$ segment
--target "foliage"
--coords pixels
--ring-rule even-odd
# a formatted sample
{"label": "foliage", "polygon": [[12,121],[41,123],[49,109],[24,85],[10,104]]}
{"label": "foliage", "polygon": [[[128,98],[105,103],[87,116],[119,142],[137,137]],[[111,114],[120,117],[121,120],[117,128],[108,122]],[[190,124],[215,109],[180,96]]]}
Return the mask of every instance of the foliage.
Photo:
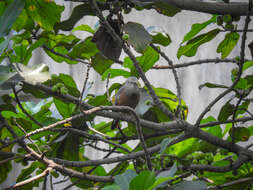
{"label": "foliage", "polygon": [[[200,91],[203,88],[220,88],[224,90],[216,99],[212,100],[213,105],[228,93],[234,94],[221,108],[217,118],[212,116],[204,117],[212,107],[211,103],[199,118],[195,125],[187,122],[188,104],[179,97],[179,92],[173,92],[169,89],[151,86],[145,77],[145,73],[153,69],[160,59],[164,58],[171,64],[167,56],[162,52],[162,48],[170,45],[173,40],[166,31],[156,26],[145,29],[142,24],[131,21],[124,24],[122,13],[129,14],[132,10],[143,11],[154,10],[167,17],[173,17],[181,10],[163,2],[151,1],[84,1],[76,4],[69,18],[62,21],[62,13],[65,7],[49,0],[8,0],[0,2],[0,87],[1,91],[0,104],[0,183],[7,181],[8,174],[12,171],[16,162],[22,166],[15,183],[10,184],[10,188],[32,189],[42,183],[44,187],[48,183],[47,176],[56,180],[60,175],[69,176],[69,181],[81,189],[149,190],[170,188],[174,190],[204,189],[217,186],[227,189],[252,189],[253,166],[252,168],[253,152],[244,147],[234,144],[241,141],[248,142],[253,134],[253,126],[249,126],[247,122],[253,120],[250,108],[252,102],[253,76],[249,71],[253,66],[253,62],[244,59],[244,47],[242,47],[240,56],[231,60],[234,68],[231,72],[231,86],[207,82],[199,86]],[[29,66],[34,51],[40,47],[43,51],[57,63],[75,64],[82,62],[96,71],[102,79],[134,76],[144,81],[144,86],[141,90],[141,100],[136,110],[141,119],[137,119],[123,109],[118,112],[108,99],[120,88],[121,84],[113,83],[103,95],[89,93],[91,85],[87,82],[84,89],[80,90],[71,76],[66,74],[50,75],[48,65]],[[216,60],[222,62],[238,44],[240,36],[246,35],[247,31],[240,33],[236,29],[239,18],[233,15],[214,15],[206,22],[193,24],[189,32],[184,36],[177,53],[178,60],[183,56],[192,57],[200,50],[200,46],[211,41],[218,35],[225,37],[216,47],[221,58]],[[111,131],[111,122],[95,122],[97,115],[127,121],[127,127]],[[104,159],[92,161],[84,154],[88,146],[108,153]],[[78,21],[85,16],[95,16],[97,14],[101,21],[97,30],[86,24],[77,25]],[[82,40],[70,32],[83,31],[88,33],[88,37]],[[111,13],[104,21],[100,14],[105,9]],[[105,170],[104,164],[116,163],[109,172]],[[31,101],[25,101],[20,98],[23,93],[32,97]],[[122,48],[127,55],[122,61],[118,60]],[[128,141],[139,139],[135,147],[129,146]],[[98,141],[105,142],[108,146],[100,147]],[[117,158],[107,158],[113,153],[117,154]],[[134,57],[132,51],[136,51],[139,55]],[[121,67],[114,68],[115,64],[121,64]],[[138,131],[139,126],[143,129]],[[176,69],[174,73],[176,79]]]}

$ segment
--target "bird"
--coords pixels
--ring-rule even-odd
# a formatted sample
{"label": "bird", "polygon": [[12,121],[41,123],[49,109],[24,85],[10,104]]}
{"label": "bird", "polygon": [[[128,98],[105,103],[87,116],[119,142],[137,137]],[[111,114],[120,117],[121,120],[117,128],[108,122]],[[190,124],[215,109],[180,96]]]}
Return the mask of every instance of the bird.
{"label": "bird", "polygon": [[[115,100],[114,105],[117,106],[128,106],[134,109],[135,109],[140,99],[140,90],[138,86],[138,79],[135,77],[129,77],[126,81],[124,85],[119,89],[115,96]],[[113,120],[111,127],[112,130],[116,128],[120,128],[118,127],[119,123],[119,120]]]}

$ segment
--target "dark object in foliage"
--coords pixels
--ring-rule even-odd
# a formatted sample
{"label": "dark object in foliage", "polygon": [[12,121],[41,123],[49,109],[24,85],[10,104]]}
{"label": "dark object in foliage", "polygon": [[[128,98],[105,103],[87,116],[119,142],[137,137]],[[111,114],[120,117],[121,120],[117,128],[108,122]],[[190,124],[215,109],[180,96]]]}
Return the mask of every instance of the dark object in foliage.
{"label": "dark object in foliage", "polygon": [[250,44],[249,42],[248,48],[249,47],[252,58],[253,58],[253,40]]}
{"label": "dark object in foliage", "polygon": [[[92,39],[92,42],[96,43],[97,48],[100,50],[103,55],[110,59],[114,60],[118,60],[118,59],[120,56],[122,49],[122,45],[120,44],[115,40],[113,38],[111,35],[103,25],[101,23],[101,25],[97,31],[94,35]],[[115,19],[107,19],[109,23],[111,26],[120,37],[122,37],[121,29],[120,25],[119,20]]]}

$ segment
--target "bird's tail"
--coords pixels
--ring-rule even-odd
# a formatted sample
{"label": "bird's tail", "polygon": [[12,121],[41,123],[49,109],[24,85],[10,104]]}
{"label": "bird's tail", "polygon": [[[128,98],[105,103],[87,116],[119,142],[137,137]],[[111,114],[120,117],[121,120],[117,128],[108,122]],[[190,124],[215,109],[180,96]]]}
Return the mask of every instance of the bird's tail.
{"label": "bird's tail", "polygon": [[119,120],[113,120],[111,127],[112,130],[115,130],[113,129],[120,127],[118,126],[119,124]]}

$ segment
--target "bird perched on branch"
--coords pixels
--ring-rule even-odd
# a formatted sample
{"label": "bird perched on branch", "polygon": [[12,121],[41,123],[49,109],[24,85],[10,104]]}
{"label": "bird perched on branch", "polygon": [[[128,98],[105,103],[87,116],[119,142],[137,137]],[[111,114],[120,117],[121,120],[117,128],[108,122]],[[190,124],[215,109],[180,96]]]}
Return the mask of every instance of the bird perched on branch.
{"label": "bird perched on branch", "polygon": [[[115,96],[115,101],[114,105],[121,106],[128,106],[134,109],[137,105],[139,101],[140,97],[140,91],[138,85],[138,79],[135,77],[129,77],[126,81],[124,85],[119,89]],[[113,120],[111,128],[113,131],[113,129],[118,128],[119,120]]]}

